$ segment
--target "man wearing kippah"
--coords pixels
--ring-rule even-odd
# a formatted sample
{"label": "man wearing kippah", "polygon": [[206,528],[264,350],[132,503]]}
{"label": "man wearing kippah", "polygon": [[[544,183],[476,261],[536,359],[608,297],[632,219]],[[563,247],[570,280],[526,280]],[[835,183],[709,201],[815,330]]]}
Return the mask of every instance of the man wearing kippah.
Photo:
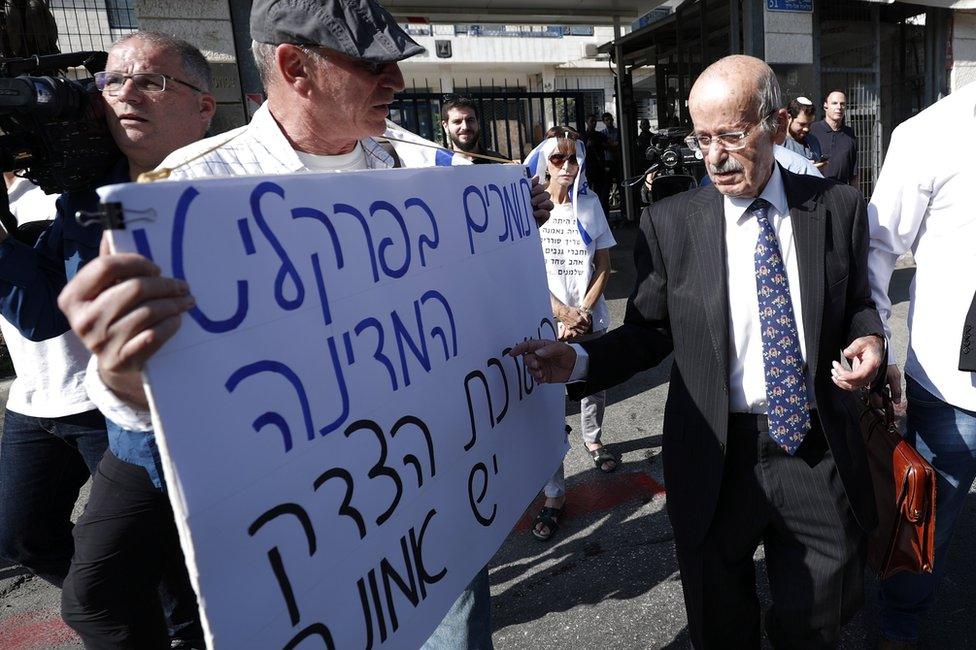
{"label": "man wearing kippah", "polygon": [[822,156],[821,149],[819,142],[810,132],[810,126],[815,119],[815,110],[812,100],[803,96],[799,96],[789,102],[787,109],[789,117],[786,140],[781,145],[807,158],[821,171],[827,162],[821,160]]}
{"label": "man wearing kippah", "polygon": [[[168,178],[175,180],[232,175],[260,175],[412,167],[437,164],[434,156],[418,154],[420,147],[377,141],[388,130],[386,118],[395,93],[405,88],[398,62],[424,51],[375,0],[254,0],[251,13],[252,52],[268,97],[247,126],[181,149],[166,159],[161,166],[174,169]],[[114,284],[107,279],[124,276],[130,299],[121,299],[113,306],[118,317],[104,328],[77,330],[85,345],[101,349],[89,373],[102,388],[99,406],[110,420],[126,423],[125,428],[151,432],[151,422],[141,378],[143,363],[176,332],[181,314],[191,307],[184,284],[169,278],[152,278],[154,268],[150,261],[134,254],[101,256],[73,280],[61,295],[60,305],[74,328],[91,319],[99,295]],[[462,595],[426,647],[430,648],[491,648],[487,569],[483,569]],[[531,198],[537,220],[546,220],[552,205],[546,192],[536,184]],[[135,328],[115,326],[136,312],[154,314]],[[153,341],[125,360],[118,351],[138,340]]]}

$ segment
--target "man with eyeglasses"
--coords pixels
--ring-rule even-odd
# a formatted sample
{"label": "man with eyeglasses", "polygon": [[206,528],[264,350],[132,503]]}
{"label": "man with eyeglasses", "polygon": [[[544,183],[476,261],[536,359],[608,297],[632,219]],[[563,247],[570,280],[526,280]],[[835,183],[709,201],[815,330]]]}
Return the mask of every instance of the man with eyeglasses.
{"label": "man with eyeglasses", "polygon": [[[435,164],[414,154],[417,147],[399,147],[379,139],[387,130],[386,118],[395,93],[405,87],[398,62],[423,51],[375,0],[254,0],[251,10],[252,53],[268,97],[247,126],[174,152],[161,165],[171,169],[170,179],[250,174],[267,175],[303,172],[360,170]],[[101,385],[96,402],[109,419],[145,436],[151,436],[152,425],[140,375],[143,364],[178,328],[181,314],[194,305],[186,284],[175,279],[158,277],[158,270],[150,261],[135,254],[104,255],[80,272],[62,293],[59,303],[84,343],[97,353],[97,366],[88,373]],[[430,648],[491,648],[487,571],[482,571],[460,598],[426,647]],[[552,205],[546,192],[536,185],[531,198],[537,220],[545,220]]]}
{"label": "man with eyeglasses", "polygon": [[[861,604],[864,540],[876,517],[864,446],[851,414],[856,411],[853,390],[884,381],[883,328],[871,296],[867,275],[867,222],[864,201],[855,188],[789,172],[774,162],[773,138],[786,124],[776,74],[760,59],[737,55],[708,66],[691,89],[689,107],[695,130],[690,142],[702,152],[712,184],[659,202],[644,212],[635,253],[638,280],[622,326],[593,341],[577,345],[533,340],[513,348],[540,382],[570,382],[569,395],[577,397],[610,387],[674,354],[663,428],[664,474],[691,640],[696,648],[761,648],[761,619],[775,648],[836,648],[841,627]],[[753,556],[762,542],[773,605],[761,618]],[[838,354],[853,361],[850,371],[838,363]]]}
{"label": "man with eyeglasses", "polygon": [[[108,419],[108,447],[95,472],[87,508],[73,529],[74,554],[62,591],[62,614],[90,648],[158,648],[171,647],[203,647],[196,600],[188,579],[152,436],[129,428],[125,421],[102,408],[104,386],[89,381],[95,373],[90,366],[85,385],[89,397]],[[136,180],[140,174],[153,169],[172,151],[202,138],[215,111],[210,67],[198,49],[182,40],[152,32],[135,32],[117,41],[110,50],[105,71],[95,75],[110,131],[123,156],[100,185]],[[34,249],[20,248],[16,253],[21,276],[0,294],[0,311],[30,339],[41,340],[61,334],[69,327],[55,300],[68,279],[99,253],[100,227],[80,225],[73,215],[97,212],[99,200],[94,188],[60,196],[57,217]],[[95,353],[104,353],[104,346],[95,346]]]}

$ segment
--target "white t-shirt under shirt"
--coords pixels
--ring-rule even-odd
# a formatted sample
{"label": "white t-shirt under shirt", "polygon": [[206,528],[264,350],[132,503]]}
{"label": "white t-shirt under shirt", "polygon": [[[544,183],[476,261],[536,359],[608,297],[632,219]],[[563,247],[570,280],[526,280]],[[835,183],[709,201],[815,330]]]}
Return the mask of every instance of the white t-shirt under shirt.
{"label": "white t-shirt under shirt", "polygon": [[[596,251],[611,248],[616,242],[603,216],[604,226],[601,233],[587,245],[583,241],[572,206],[569,202],[554,206],[549,219],[540,230],[550,292],[563,303],[572,307],[580,307],[585,297],[595,269],[594,262]],[[602,294],[592,309],[593,331],[608,329],[610,322],[609,311]]]}
{"label": "white t-shirt under shirt", "polygon": [[[90,353],[72,331],[58,337],[40,342],[29,341],[20,334],[16,328],[0,316],[0,327],[17,375],[9,390],[7,409],[20,414],[40,418],[62,417],[92,410],[95,406],[89,399],[84,386],[85,372]],[[11,210],[19,224],[54,219],[56,195],[48,195],[25,179],[18,178],[10,188]]]}
{"label": "white t-shirt under shirt", "polygon": [[296,151],[295,153],[306,168],[311,171],[349,171],[366,169],[365,154],[361,144],[357,142],[353,150],[346,154],[332,155],[320,155]]}

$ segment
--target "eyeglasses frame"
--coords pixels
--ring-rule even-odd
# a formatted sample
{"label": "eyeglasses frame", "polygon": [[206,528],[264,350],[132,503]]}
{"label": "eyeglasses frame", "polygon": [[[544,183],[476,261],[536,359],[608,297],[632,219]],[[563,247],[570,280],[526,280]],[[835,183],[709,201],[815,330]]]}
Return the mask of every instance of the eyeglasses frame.
{"label": "eyeglasses frame", "polygon": [[[713,141],[719,142],[724,150],[728,152],[740,151],[746,147],[744,140],[754,129],[761,128],[764,121],[780,109],[774,109],[763,116],[758,122],[747,127],[741,131],[735,131],[709,136],[709,141],[708,145],[703,147],[698,140],[699,136],[692,134],[685,138],[685,143],[694,151],[705,153],[709,150]],[[737,144],[731,145],[722,142],[722,138],[734,136]]]}
{"label": "eyeglasses frame", "polygon": [[103,87],[99,92],[106,93],[110,96],[115,96],[121,91],[127,80],[131,80],[136,77],[149,76],[155,76],[162,77],[164,81],[160,90],[154,91],[139,89],[140,92],[147,92],[152,93],[165,92],[167,82],[172,81],[185,86],[201,94],[206,92],[194,85],[167,74],[158,72],[140,72],[128,74],[106,71],[95,72],[96,87],[98,86],[99,78],[104,78],[108,75],[117,75],[122,77],[122,81],[117,90],[113,92],[107,90]]}

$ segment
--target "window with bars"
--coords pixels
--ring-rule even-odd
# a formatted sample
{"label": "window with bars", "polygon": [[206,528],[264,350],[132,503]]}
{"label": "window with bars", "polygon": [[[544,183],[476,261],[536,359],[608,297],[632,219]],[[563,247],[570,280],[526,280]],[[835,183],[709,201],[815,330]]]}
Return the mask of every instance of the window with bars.
{"label": "window with bars", "polygon": [[122,29],[133,30],[138,28],[133,4],[133,0],[105,0],[109,26],[113,29]]}
{"label": "window with bars", "polygon": [[48,4],[55,19],[58,31],[58,46],[61,52],[69,52],[89,50],[107,50],[113,42],[123,35],[138,29],[138,23],[132,0],[48,0]]}

